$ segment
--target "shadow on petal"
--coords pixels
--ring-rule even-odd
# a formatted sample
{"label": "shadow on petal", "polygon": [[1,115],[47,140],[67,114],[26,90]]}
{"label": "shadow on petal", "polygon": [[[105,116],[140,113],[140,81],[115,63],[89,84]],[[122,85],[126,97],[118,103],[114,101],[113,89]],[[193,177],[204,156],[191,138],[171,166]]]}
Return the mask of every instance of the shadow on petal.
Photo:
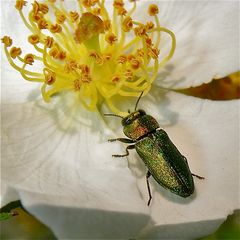
{"label": "shadow on petal", "polygon": [[37,205],[28,208],[29,211],[36,216],[47,225],[50,227],[55,234],[57,238],[62,239],[71,239],[75,238],[82,239],[82,238],[87,239],[128,239],[133,238],[148,224],[150,217],[146,215],[142,214],[131,213],[127,212],[107,211],[96,209],[71,208],[67,207],[60,207],[44,205]]}
{"label": "shadow on petal", "polygon": [[141,233],[138,237],[138,239],[194,239],[198,238],[203,237],[212,233],[216,230],[223,221],[223,219],[218,219],[214,220],[202,221],[197,222],[178,224],[173,224],[157,226],[147,228],[141,232]]}

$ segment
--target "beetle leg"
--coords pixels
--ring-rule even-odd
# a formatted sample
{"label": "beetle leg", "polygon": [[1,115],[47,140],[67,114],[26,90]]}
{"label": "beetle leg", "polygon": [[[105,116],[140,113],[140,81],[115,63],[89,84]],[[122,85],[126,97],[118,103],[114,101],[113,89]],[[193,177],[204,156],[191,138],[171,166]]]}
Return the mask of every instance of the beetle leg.
{"label": "beetle leg", "polygon": [[146,174],[146,178],[148,191],[149,197],[148,204],[147,204],[149,207],[152,197],[150,187],[150,185],[148,179],[151,175],[152,174],[148,171]]}
{"label": "beetle leg", "polygon": [[135,141],[131,139],[125,138],[117,138],[115,139],[108,139],[109,142],[119,141],[125,143],[135,143]]}
{"label": "beetle leg", "polygon": [[205,178],[195,174],[191,173],[193,177],[194,176],[197,177],[199,179],[205,179]]}
{"label": "beetle leg", "polygon": [[112,155],[112,157],[124,157],[129,155],[129,151],[128,150],[136,148],[135,147],[135,145],[131,145],[127,146],[126,150],[126,154],[120,155]]}

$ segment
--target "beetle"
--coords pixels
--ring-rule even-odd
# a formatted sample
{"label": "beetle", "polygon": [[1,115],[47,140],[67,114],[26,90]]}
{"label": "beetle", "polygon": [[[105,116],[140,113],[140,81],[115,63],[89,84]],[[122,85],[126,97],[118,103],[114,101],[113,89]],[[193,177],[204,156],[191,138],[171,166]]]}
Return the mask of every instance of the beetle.
{"label": "beetle", "polygon": [[125,117],[114,114],[104,114],[107,116],[113,116],[122,118],[123,133],[129,138],[124,138],[108,139],[109,142],[119,141],[125,143],[132,144],[126,147],[126,153],[121,155],[111,155],[114,157],[124,157],[129,155],[129,150],[135,149],[138,154],[145,164],[148,170],[146,176],[147,187],[149,196],[148,205],[149,207],[152,197],[149,182],[149,177],[152,176],[158,184],[174,193],[175,194],[185,198],[194,193],[194,185],[193,176],[203,180],[204,178],[195,174],[190,171],[186,157],[182,155],[170,139],[168,135],[164,130],[160,128],[159,124],[156,119],[149,115],[142,109],[137,110],[138,103],[144,92],[142,92],[137,101],[133,112],[128,111],[129,114]]}

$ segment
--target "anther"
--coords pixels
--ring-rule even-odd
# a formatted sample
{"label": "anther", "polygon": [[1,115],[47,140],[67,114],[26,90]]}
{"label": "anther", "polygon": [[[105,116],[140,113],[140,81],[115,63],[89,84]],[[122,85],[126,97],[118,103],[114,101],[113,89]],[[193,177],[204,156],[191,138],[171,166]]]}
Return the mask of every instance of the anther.
{"label": "anther", "polygon": [[45,40],[45,45],[47,48],[51,48],[53,46],[54,40],[52,37],[48,36],[47,37]]}
{"label": "anther", "polygon": [[134,29],[135,35],[141,37],[146,36],[146,29],[144,25],[141,25],[135,28]]}
{"label": "anther", "polygon": [[39,30],[40,29],[47,29],[48,25],[47,21],[45,19],[41,18],[41,20],[40,18],[38,22],[37,22]]}
{"label": "anther", "polygon": [[122,8],[118,8],[117,11],[118,15],[121,16],[125,16],[127,12],[125,8],[121,7]]}
{"label": "anther", "polygon": [[137,55],[140,57],[144,57],[144,50],[142,49],[137,49]]}
{"label": "anther", "polygon": [[43,13],[39,12],[38,13],[33,15],[33,19],[37,22],[42,19],[43,19]]}
{"label": "anther", "polygon": [[150,21],[151,22],[147,22],[145,26],[147,31],[149,31],[153,29],[154,27],[154,23]]}
{"label": "anther", "polygon": [[39,5],[39,8],[40,10],[43,14],[47,14],[49,10],[49,9],[47,5],[42,3],[42,4]]}
{"label": "anther", "polygon": [[12,47],[10,51],[10,56],[14,59],[18,56],[20,56],[22,52],[21,48],[13,47]]}
{"label": "anther", "polygon": [[153,58],[153,59],[157,59],[159,55],[160,51],[159,49],[155,48],[151,48],[147,49],[149,50],[149,56]]}
{"label": "anther", "polygon": [[4,43],[5,46],[8,47],[12,45],[12,40],[9,36],[5,36],[1,39],[2,43]]}
{"label": "anther", "polygon": [[60,51],[58,57],[59,60],[64,60],[66,57],[66,52],[64,51]]}
{"label": "anther", "polygon": [[74,11],[70,11],[70,17],[72,21],[72,22],[76,22],[79,18],[79,16],[78,12]]}
{"label": "anther", "polygon": [[21,9],[22,11],[23,6],[26,6],[27,2],[28,1],[21,0],[17,0],[15,6],[16,9],[20,11]]}
{"label": "anther", "polygon": [[110,45],[114,45],[112,44],[117,41],[117,37],[112,33],[109,33],[105,35],[105,39]]}
{"label": "anther", "polygon": [[56,22],[59,24],[63,24],[66,19],[66,17],[63,13],[56,11],[55,14],[56,18]]}
{"label": "anther", "polygon": [[56,76],[55,72],[54,72],[49,69],[44,68],[46,69],[43,70],[45,77],[45,83],[49,85],[52,85],[56,80]]}
{"label": "anther", "polygon": [[152,39],[150,37],[146,37],[145,40],[146,44],[148,47],[152,46]]}
{"label": "anther", "polygon": [[133,74],[132,70],[128,69],[126,70],[124,75],[127,80],[132,80],[133,76]]}
{"label": "anther", "polygon": [[36,1],[35,0],[33,4],[32,2],[32,7],[33,15],[39,14],[38,13],[40,10],[40,6],[38,2]]}
{"label": "anther", "polygon": [[108,20],[104,20],[103,23],[104,31],[108,31],[111,27],[111,23],[110,20],[106,19]]}
{"label": "anther", "polygon": [[50,27],[50,31],[53,33],[58,33],[62,32],[62,28],[61,25],[57,24],[52,25]]}
{"label": "anther", "polygon": [[125,5],[124,4],[123,0],[114,0],[113,6],[116,8],[121,8]]}
{"label": "anther", "polygon": [[97,0],[83,0],[82,3],[85,8],[88,8],[93,6],[99,1]]}
{"label": "anther", "polygon": [[34,35],[30,35],[28,38],[29,44],[30,42],[33,46],[34,45],[38,43],[39,43],[40,40],[38,35],[37,34],[32,34]]}
{"label": "anther", "polygon": [[34,55],[32,54],[27,54],[24,58],[24,62],[27,64],[32,65],[34,61]]}
{"label": "anther", "polygon": [[68,61],[65,63],[64,70],[68,73],[74,70],[78,67],[77,64],[78,63],[74,60],[69,60],[71,61]]}
{"label": "anther", "polygon": [[127,57],[124,55],[122,55],[118,57],[117,60],[118,63],[121,64],[125,63],[127,61]]}
{"label": "anther", "polygon": [[155,4],[151,4],[148,9],[148,13],[150,16],[154,16],[154,15],[158,14],[159,10],[158,11],[158,6]]}
{"label": "anther", "polygon": [[128,16],[128,17],[125,18],[122,23],[122,27],[123,31],[128,32],[132,29],[133,25],[132,18]]}
{"label": "anther", "polygon": [[95,59],[96,63],[102,65],[104,63],[104,59],[103,58],[100,54],[95,51],[91,51],[93,52],[90,52],[89,56]]}
{"label": "anther", "polygon": [[56,59],[60,58],[59,57],[59,54],[60,52],[57,46],[55,46],[57,45],[53,46],[49,52],[49,55]]}
{"label": "anther", "polygon": [[118,75],[116,75],[112,77],[111,81],[114,83],[115,83],[119,82],[120,78]]}
{"label": "anther", "polygon": [[135,70],[139,68],[140,66],[140,61],[136,59],[132,59],[131,62],[131,67]]}

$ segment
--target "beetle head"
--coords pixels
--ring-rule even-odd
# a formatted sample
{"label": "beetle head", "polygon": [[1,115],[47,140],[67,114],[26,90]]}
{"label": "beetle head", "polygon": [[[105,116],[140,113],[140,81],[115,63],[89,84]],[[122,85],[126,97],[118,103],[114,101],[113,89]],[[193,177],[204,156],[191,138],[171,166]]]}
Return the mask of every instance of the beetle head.
{"label": "beetle head", "polygon": [[158,122],[151,116],[147,115],[145,111],[140,109],[138,111],[137,108],[138,104],[143,94],[143,92],[142,91],[135,105],[134,112],[131,113],[129,109],[128,112],[129,114],[125,117],[119,116],[121,115],[111,114],[103,114],[106,116],[113,116],[122,118],[123,131],[126,136],[133,140],[136,140],[145,135],[152,132],[158,128],[159,126]]}
{"label": "beetle head", "polygon": [[140,110],[135,111],[131,113],[129,113],[129,115],[122,119],[122,125],[124,126],[132,124],[135,120],[147,114],[146,113],[144,110],[138,109]]}
{"label": "beetle head", "polygon": [[122,120],[123,130],[124,134],[128,137],[133,140],[136,140],[145,135],[152,132],[158,128],[159,126],[158,122],[151,116],[146,114],[147,113],[143,110],[140,109],[131,113]]}

